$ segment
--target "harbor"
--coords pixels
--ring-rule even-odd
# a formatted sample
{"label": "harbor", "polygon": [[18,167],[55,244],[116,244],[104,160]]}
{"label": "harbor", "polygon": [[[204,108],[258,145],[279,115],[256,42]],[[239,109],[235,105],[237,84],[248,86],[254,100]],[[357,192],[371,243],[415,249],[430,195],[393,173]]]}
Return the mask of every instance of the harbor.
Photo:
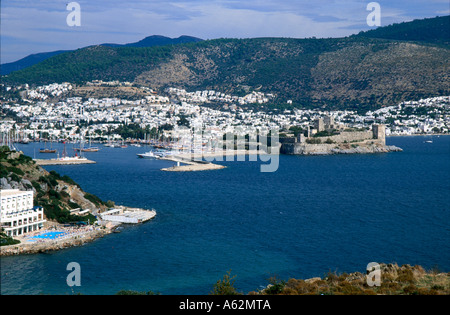
{"label": "harbor", "polygon": [[[98,228],[95,241],[87,243],[89,235],[68,241],[63,234],[57,239],[40,239],[25,246],[36,250],[57,249],[47,254],[2,257],[2,294],[23,293],[38,294],[42,292],[50,294],[67,294],[72,291],[64,283],[70,271],[65,272],[66,262],[77,261],[81,263],[82,279],[95,279],[89,287],[85,281],[79,289],[81,294],[113,294],[121,289],[152,290],[166,294],[208,293],[212,282],[197,275],[218,273],[218,280],[226,270],[232,269],[235,274],[243,275],[255,273],[255,279],[262,283],[267,279],[267,270],[285,277],[305,271],[305,277],[312,277],[321,273],[324,268],[340,257],[340,267],[351,269],[350,262],[360,259],[363,271],[367,262],[364,257],[372,257],[375,247],[376,255],[385,255],[381,260],[407,262],[412,261],[416,252],[417,244],[424,244],[419,253],[425,257],[421,262],[429,269],[435,264],[448,271],[449,254],[435,249],[449,248],[445,238],[432,236],[446,234],[446,226],[428,218],[446,218],[448,181],[444,180],[449,171],[448,152],[450,137],[389,137],[387,143],[406,149],[402,154],[355,155],[314,157],[280,155],[280,169],[274,174],[261,174],[258,167],[248,162],[212,163],[226,165],[226,169],[208,172],[163,172],[161,168],[177,165],[172,161],[139,159],[136,154],[151,151],[152,147],[104,148],[95,153],[86,153],[87,158],[96,160],[97,164],[90,165],[44,167],[70,177],[88,191],[106,200],[112,200],[118,204],[157,211],[157,217],[140,225],[120,224],[120,233],[108,233],[108,229]],[[18,147],[30,155],[41,146],[38,142]],[[283,227],[283,233],[293,237],[283,238],[269,233],[275,226]],[[12,268],[19,270],[30,268],[29,273],[20,277],[6,272]],[[372,214],[364,219],[373,221],[362,222],[360,209],[364,207]],[[127,277],[125,281],[110,282],[118,274]],[[255,289],[252,280],[248,285],[242,284],[242,290]],[[395,188],[395,200],[386,195],[386,191]],[[124,273],[124,266],[132,262],[131,273]],[[176,275],[174,281],[183,284],[175,289],[170,275]],[[185,274],[183,265],[193,269],[193,274]],[[49,270],[50,276],[42,278],[42,269]],[[419,172],[411,172],[418,164],[424,168]],[[404,238],[405,232],[411,232],[412,238]],[[423,232],[417,234],[417,223]],[[320,251],[310,251],[312,245]],[[388,242],[393,248],[384,248]],[[52,270],[61,270],[53,276]],[[356,245],[361,251],[353,251]],[[295,267],[286,271],[292,263]],[[251,205],[258,207],[249,211]],[[375,186],[384,188],[375,191]],[[381,239],[372,236],[381,235]]]}

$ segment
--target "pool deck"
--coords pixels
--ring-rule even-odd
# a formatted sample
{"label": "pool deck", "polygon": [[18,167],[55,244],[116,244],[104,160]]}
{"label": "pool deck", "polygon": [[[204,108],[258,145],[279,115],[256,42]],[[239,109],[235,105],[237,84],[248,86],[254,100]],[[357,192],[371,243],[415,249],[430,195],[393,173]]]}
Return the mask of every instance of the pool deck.
{"label": "pool deck", "polygon": [[34,254],[41,253],[73,247],[80,246],[93,241],[107,234],[111,233],[111,231],[107,229],[92,226],[80,228],[67,228],[60,226],[56,226],[55,230],[42,230],[35,233],[17,237],[13,237],[22,243],[13,245],[5,246],[0,247],[0,256],[6,256],[28,254]]}

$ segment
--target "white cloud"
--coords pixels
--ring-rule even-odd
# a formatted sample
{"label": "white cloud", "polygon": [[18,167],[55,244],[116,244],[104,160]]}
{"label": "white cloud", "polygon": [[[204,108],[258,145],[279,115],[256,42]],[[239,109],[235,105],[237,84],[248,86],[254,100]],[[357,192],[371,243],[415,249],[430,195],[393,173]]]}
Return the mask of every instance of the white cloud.
{"label": "white cloud", "polygon": [[[173,37],[188,35],[209,39],[223,37],[245,38],[250,37],[332,37],[345,36],[359,32],[364,25],[368,14],[365,7],[369,1],[353,0],[332,1],[328,0],[251,0],[247,1],[227,0],[173,0],[169,2],[160,0],[137,0],[125,1],[113,0],[93,1],[83,0],[77,1],[81,6],[81,27],[67,27],[66,18],[69,13],[65,8],[67,1],[57,0],[32,1],[2,0],[1,23],[1,43],[2,63],[13,61],[32,53],[65,49],[74,49],[90,45],[104,43],[125,43],[134,42],[150,35],[163,35]],[[413,4],[398,0],[394,1],[379,1],[382,7],[382,24],[385,25],[421,17],[434,16],[436,11],[448,10],[448,5],[441,1],[412,0]],[[416,16],[419,10],[423,16]],[[423,9],[416,8],[421,5]]]}

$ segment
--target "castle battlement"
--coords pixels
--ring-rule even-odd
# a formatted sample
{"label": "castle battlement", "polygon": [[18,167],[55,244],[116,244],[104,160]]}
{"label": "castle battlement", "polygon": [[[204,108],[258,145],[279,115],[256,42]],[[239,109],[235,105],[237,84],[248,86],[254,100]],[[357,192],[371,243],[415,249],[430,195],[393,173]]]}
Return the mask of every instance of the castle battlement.
{"label": "castle battlement", "polygon": [[[334,153],[355,151],[354,153],[388,152],[391,148],[386,147],[386,130],[385,125],[373,124],[372,130],[360,131],[341,131],[337,134],[326,136],[315,137],[310,135],[300,134],[295,138],[280,139],[281,145],[280,152],[284,154],[332,154]],[[315,126],[322,127],[323,120],[321,119],[316,121]],[[327,124],[331,122],[334,124],[332,120],[328,120]]]}

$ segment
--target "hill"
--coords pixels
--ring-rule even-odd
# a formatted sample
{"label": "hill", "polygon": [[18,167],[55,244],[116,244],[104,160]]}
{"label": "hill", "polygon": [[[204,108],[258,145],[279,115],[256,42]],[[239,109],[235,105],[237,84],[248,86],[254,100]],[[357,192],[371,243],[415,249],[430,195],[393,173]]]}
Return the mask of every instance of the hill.
{"label": "hill", "polygon": [[377,38],[397,40],[414,41],[426,42],[428,43],[450,45],[450,16],[441,16],[443,17],[430,18],[401,23],[375,29],[359,33],[357,36],[372,38]]}
{"label": "hill", "polygon": [[58,51],[38,53],[36,54],[32,54],[28,56],[14,62],[9,63],[1,64],[0,68],[1,70],[1,75],[5,75],[11,73],[11,72],[20,70],[28,67],[38,63],[52,57],[63,53],[68,51],[64,50],[58,50]]}
{"label": "hill", "polygon": [[177,38],[172,38],[174,39],[167,37],[158,35],[154,35],[144,38],[144,39],[134,43],[131,43],[123,45],[125,47],[151,47],[156,46],[175,45],[189,43],[193,43],[202,41],[203,40],[195,37],[187,36],[184,35]]}
{"label": "hill", "polygon": [[292,278],[287,281],[282,281],[275,278],[271,278],[271,283],[264,290],[251,292],[250,295],[448,295],[450,292],[450,273],[434,270],[428,271],[420,266],[389,264],[379,264],[380,268],[380,281],[379,286],[370,287],[367,282],[367,275],[361,272],[347,273],[329,273],[322,278],[318,277],[310,279],[296,279]]}
{"label": "hill", "polygon": [[[108,43],[102,44],[99,46],[114,47],[148,47],[168,45],[174,45],[193,42],[198,42],[203,40],[198,38],[189,36],[181,36],[177,38],[171,38],[163,36],[158,35],[154,35],[145,38],[139,41],[134,43],[122,44],[118,44]],[[14,62],[2,64],[0,68],[1,75],[6,75],[12,72],[24,69],[47,59],[65,52],[69,52],[71,50],[59,50],[57,51],[33,54],[21,59]]]}
{"label": "hill", "polygon": [[[115,47],[95,46],[55,56],[29,68],[12,73],[3,80],[10,83],[27,83],[42,84],[67,81],[76,83],[98,79],[107,81],[112,80],[130,81],[143,86],[161,90],[169,86],[189,89],[212,89],[239,95],[254,90],[276,94],[276,100],[272,106],[285,107],[288,100],[292,100],[295,107],[334,109],[347,109],[364,111],[398,103],[405,100],[413,100],[435,96],[450,95],[448,70],[450,63],[450,50],[448,45],[441,44],[445,41],[445,31],[440,36],[437,31],[442,23],[442,18],[435,18],[425,23],[434,27],[420,27],[421,23],[416,21],[408,24],[408,34],[413,34],[416,27],[418,39],[423,29],[433,29],[433,42],[441,39],[438,45],[432,43],[392,38],[397,36],[405,26],[401,24],[382,28],[376,33],[367,32],[346,38],[314,39],[270,38],[240,39],[218,39],[178,45],[140,48],[136,47]],[[380,36],[391,38],[371,38]]]}

